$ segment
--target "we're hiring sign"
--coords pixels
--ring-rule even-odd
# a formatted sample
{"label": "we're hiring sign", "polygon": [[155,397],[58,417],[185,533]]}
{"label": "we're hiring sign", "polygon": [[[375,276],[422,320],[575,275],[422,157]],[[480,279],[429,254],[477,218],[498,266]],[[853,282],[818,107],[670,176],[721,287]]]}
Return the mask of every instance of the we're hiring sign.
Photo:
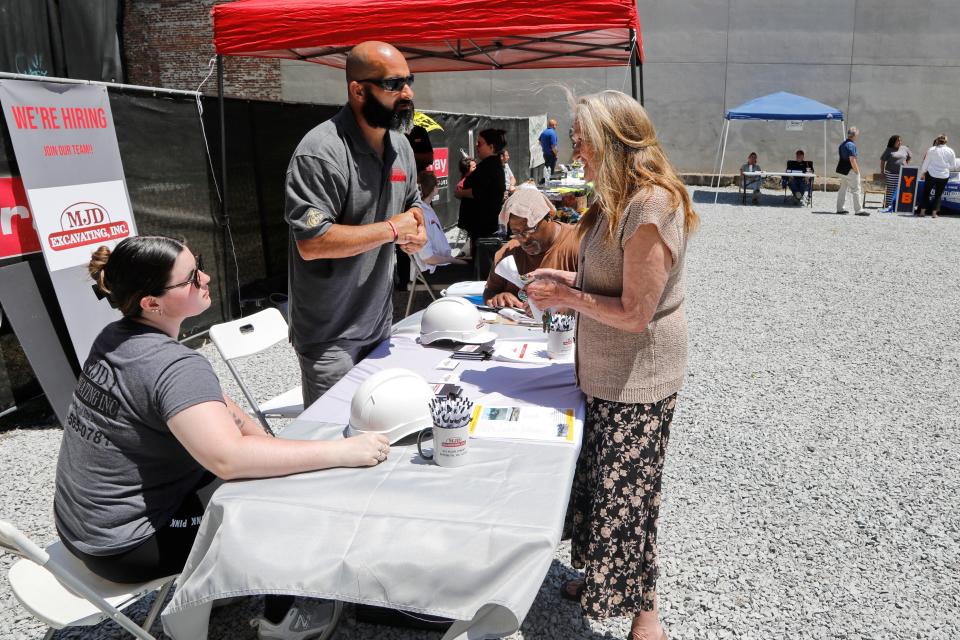
{"label": "we're hiring sign", "polygon": [[[119,240],[137,234],[127,191],[107,91],[104,86],[69,84],[39,81],[1,80],[0,101],[15,153],[33,224],[69,331],[79,358],[83,361],[93,339],[105,323],[118,316],[105,302],[97,300],[83,276],[93,250],[100,245],[114,246]],[[18,208],[19,218],[23,219],[24,210]]]}

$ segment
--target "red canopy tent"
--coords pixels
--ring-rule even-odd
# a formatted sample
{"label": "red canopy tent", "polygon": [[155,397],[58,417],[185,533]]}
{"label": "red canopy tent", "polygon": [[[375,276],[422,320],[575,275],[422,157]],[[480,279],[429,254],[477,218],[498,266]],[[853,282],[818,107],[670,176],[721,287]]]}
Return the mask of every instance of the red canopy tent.
{"label": "red canopy tent", "polygon": [[617,66],[643,61],[639,19],[634,0],[428,0],[242,0],[213,7],[214,42],[218,54],[298,59],[343,68],[349,47],[366,40],[381,40],[391,43],[404,53],[413,72]]}
{"label": "red canopy tent", "polygon": [[639,71],[639,101],[643,104],[642,43],[635,0],[238,0],[213,7],[214,44],[217,52],[221,134],[221,220],[228,233],[225,118],[223,96],[223,55],[305,60],[343,69],[349,48],[368,39],[388,42],[403,52],[412,72],[631,66],[631,94],[637,99]]}

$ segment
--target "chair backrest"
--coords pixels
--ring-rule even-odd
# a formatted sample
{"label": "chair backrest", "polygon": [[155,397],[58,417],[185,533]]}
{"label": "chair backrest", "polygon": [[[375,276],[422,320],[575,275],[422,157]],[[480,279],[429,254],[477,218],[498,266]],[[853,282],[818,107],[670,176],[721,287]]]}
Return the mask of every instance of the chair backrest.
{"label": "chair backrest", "polygon": [[31,540],[10,522],[0,520],[0,547],[22,557],[27,558],[36,563],[42,566],[49,560],[48,554]]}
{"label": "chair backrest", "polygon": [[270,308],[249,316],[228,322],[215,325],[210,328],[209,333],[211,339],[224,359],[230,360],[255,354],[274,345],[288,337],[288,326],[279,310]]}

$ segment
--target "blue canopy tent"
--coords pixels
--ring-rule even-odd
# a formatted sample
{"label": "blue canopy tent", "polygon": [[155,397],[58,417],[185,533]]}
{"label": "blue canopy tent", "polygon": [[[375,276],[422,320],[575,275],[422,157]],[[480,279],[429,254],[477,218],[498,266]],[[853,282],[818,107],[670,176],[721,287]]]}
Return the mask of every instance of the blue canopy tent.
{"label": "blue canopy tent", "polygon": [[[767,121],[820,120],[824,121],[824,172],[827,166],[827,121],[839,121],[843,135],[843,112],[833,107],[805,97],[785,92],[778,92],[756,98],[726,112],[725,119],[717,156],[720,163],[715,162],[717,180],[716,187],[719,183],[731,121],[736,120],[762,120]],[[715,198],[715,203],[719,195],[719,190]]]}

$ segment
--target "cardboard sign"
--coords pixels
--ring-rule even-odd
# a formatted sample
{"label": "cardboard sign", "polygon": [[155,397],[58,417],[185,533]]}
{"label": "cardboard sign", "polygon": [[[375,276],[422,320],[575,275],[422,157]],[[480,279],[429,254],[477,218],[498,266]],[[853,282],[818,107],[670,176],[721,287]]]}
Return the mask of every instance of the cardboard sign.
{"label": "cardboard sign", "polygon": [[913,213],[915,204],[917,191],[918,173],[918,167],[901,166],[900,174],[897,189],[894,196],[895,208],[895,212]]}
{"label": "cardboard sign", "polygon": [[95,337],[106,324],[121,316],[104,300],[98,300],[91,289],[86,267],[94,250],[101,244],[113,248],[120,239],[137,234],[124,176],[106,87],[99,86],[13,80],[1,80],[0,99],[41,249],[78,359],[83,362]]}
{"label": "cardboard sign", "polygon": [[786,123],[786,131],[803,131],[803,120],[787,120]]}
{"label": "cardboard sign", "polygon": [[22,181],[19,177],[0,178],[0,259],[13,257],[40,252],[40,241],[34,226],[28,201]]}

